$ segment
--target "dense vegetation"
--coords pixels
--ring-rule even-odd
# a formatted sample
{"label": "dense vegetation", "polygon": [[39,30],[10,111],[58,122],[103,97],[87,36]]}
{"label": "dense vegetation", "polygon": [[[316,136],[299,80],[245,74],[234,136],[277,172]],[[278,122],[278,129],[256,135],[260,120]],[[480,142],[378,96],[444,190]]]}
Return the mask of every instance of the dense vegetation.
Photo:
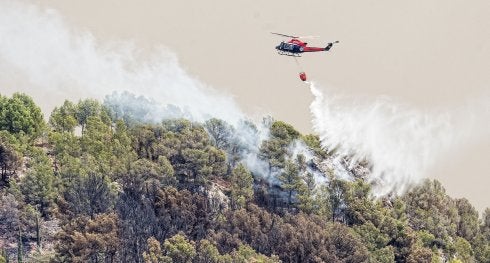
{"label": "dense vegetation", "polygon": [[[46,124],[38,106],[26,94],[15,94],[11,97],[0,96],[0,262],[311,262],[490,262],[490,208],[481,216],[466,199],[454,199],[448,196],[439,181],[427,180],[404,195],[374,199],[369,185],[362,174],[352,172],[353,178],[339,179],[331,169],[322,168],[322,163],[333,156],[320,147],[319,139],[313,135],[302,135],[285,122],[273,121],[268,124],[269,136],[260,143],[255,157],[268,165],[264,172],[255,172],[242,160],[252,152],[236,138],[239,131],[222,120],[211,119],[201,124],[182,119],[169,119],[157,124],[146,124],[119,114],[111,107],[89,99],[75,103],[67,101],[52,112]],[[313,157],[290,153],[291,145],[298,142],[306,146]],[[253,129],[254,125],[247,122],[248,127]]]}

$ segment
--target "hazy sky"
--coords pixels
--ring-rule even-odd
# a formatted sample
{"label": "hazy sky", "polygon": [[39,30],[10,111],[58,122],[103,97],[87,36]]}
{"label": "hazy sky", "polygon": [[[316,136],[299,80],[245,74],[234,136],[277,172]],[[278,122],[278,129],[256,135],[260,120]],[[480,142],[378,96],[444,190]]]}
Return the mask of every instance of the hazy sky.
{"label": "hazy sky", "polygon": [[[191,75],[216,89],[232,94],[245,112],[253,115],[267,113],[293,124],[304,132],[312,132],[311,115],[309,111],[312,95],[298,77],[299,69],[292,58],[277,55],[273,47],[283,39],[270,34],[271,31],[299,35],[320,35],[318,39],[308,40],[310,45],[323,46],[329,41],[340,40],[340,44],[327,53],[305,54],[300,60],[303,71],[320,85],[331,87],[342,94],[372,97],[387,96],[419,110],[454,110],[473,100],[488,97],[490,92],[490,0],[458,1],[395,1],[391,0],[339,1],[290,1],[242,1],[214,0],[210,1],[112,0],[86,0],[82,1],[45,0],[28,2],[56,10],[73,30],[85,30],[92,33],[99,42],[129,40],[145,54],[151,54],[152,50],[163,46],[176,53],[182,67]],[[452,196],[465,196],[480,209],[490,206],[490,173],[487,167],[490,155],[490,137],[485,137],[467,143],[434,167],[432,176],[441,179]]]}

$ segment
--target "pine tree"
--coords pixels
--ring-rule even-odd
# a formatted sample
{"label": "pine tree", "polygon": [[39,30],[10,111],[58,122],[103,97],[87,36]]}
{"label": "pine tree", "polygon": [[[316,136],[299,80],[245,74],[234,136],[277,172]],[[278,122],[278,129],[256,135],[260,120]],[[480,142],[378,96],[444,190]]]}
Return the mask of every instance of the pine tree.
{"label": "pine tree", "polygon": [[286,161],[286,166],[284,171],[278,178],[281,183],[281,187],[288,193],[288,209],[292,204],[293,198],[293,194],[297,192],[300,187],[301,189],[302,183],[301,178],[299,174],[298,166],[294,163],[290,161]]}
{"label": "pine tree", "polygon": [[230,180],[232,185],[231,186],[231,204],[232,208],[237,209],[242,208],[248,200],[251,200],[253,196],[253,179],[251,173],[240,163],[232,172]]}

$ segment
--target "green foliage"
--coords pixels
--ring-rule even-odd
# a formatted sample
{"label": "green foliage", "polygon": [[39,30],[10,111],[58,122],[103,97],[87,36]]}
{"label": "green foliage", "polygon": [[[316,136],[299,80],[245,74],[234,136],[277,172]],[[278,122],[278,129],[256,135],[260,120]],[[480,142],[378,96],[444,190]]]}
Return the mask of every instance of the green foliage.
{"label": "green foliage", "polygon": [[49,215],[50,210],[54,208],[54,201],[58,193],[57,184],[57,179],[54,175],[52,167],[53,165],[47,155],[39,149],[34,149],[30,154],[31,163],[30,161],[31,166],[26,175],[26,176],[21,179],[20,189],[24,197],[26,202],[38,208],[42,215],[46,217]]}
{"label": "green foliage", "polygon": [[416,230],[426,230],[432,234],[437,238],[444,239],[449,236],[453,237],[456,236],[459,218],[456,203],[446,195],[445,190],[439,182],[435,180],[434,181],[426,180],[424,183],[416,187],[405,195],[404,200],[407,206],[406,211],[409,219],[409,223],[412,228]]}
{"label": "green foliage", "polygon": [[[375,252],[380,249],[382,249],[387,246],[390,240],[389,236],[383,233],[370,222],[368,222],[362,225],[358,225],[353,227],[354,231],[359,235],[370,252]],[[380,253],[383,254],[385,253]]]}
{"label": "green foliage", "polygon": [[298,166],[294,163],[290,161],[287,161],[286,164],[285,169],[283,173],[277,177],[281,184],[281,186],[288,194],[288,206],[292,205],[293,198],[293,194],[301,187],[302,182],[301,178],[299,174]]}
{"label": "green foliage", "polygon": [[203,240],[200,240],[197,246],[197,253],[195,259],[194,257],[194,262],[201,263],[213,263],[230,262],[231,258],[227,260],[226,256],[221,255],[219,251],[216,246],[209,241],[205,239],[201,239]]}
{"label": "green foliage", "polygon": [[21,156],[16,150],[14,146],[8,141],[8,138],[4,138],[7,136],[0,136],[0,189],[4,186],[8,186],[10,181],[11,177],[15,176],[20,165],[21,160]]}
{"label": "green foliage", "polygon": [[276,121],[271,125],[270,132],[270,138],[262,142],[260,149],[260,157],[268,162],[269,166],[269,176],[276,170],[284,168],[286,166],[287,156],[287,151],[290,144],[301,135],[298,131],[297,131],[290,125],[280,121]]}
{"label": "green foliage", "polygon": [[246,169],[244,165],[240,164],[232,171],[230,180],[231,184],[231,204],[234,209],[238,209],[244,207],[247,201],[251,200],[253,196],[253,178],[250,172]]}
{"label": "green foliage", "polygon": [[483,223],[481,227],[481,231],[485,239],[490,242],[490,208],[486,208],[483,214],[483,220],[482,218]]}
{"label": "green foliage", "polygon": [[102,122],[107,125],[111,123],[110,116],[108,110],[104,107],[97,101],[92,99],[84,99],[86,100],[81,100],[77,103],[76,107],[76,111],[75,115],[78,123],[81,127],[82,131],[82,134],[84,134],[85,128],[89,121],[89,117],[99,117]]}
{"label": "green foliage", "polygon": [[[331,157],[322,149],[318,135],[301,136],[291,125],[278,121],[268,123],[269,137],[260,144],[259,158],[269,163],[270,181],[258,175],[254,178],[242,160],[243,156],[256,153],[242,137],[249,133],[259,133],[254,124],[245,121],[234,128],[222,120],[211,119],[202,124],[180,119],[149,125],[133,120],[131,124],[109,117],[108,110],[95,100],[81,100],[77,104],[67,101],[51,113],[47,134],[48,141],[34,141],[46,128],[38,107],[25,95],[17,94],[10,98],[0,96],[0,165],[2,176],[0,183],[0,242],[10,255],[16,255],[26,262],[187,262],[199,263],[264,262],[425,262],[490,262],[490,209],[486,210],[480,220],[477,210],[465,199],[451,199],[439,182],[427,180],[400,197],[372,198],[371,184],[363,179],[341,180],[328,171],[326,183],[317,181],[320,163]],[[315,154],[315,160],[308,164],[304,155],[291,156],[291,143],[302,142]],[[24,249],[28,244],[37,244],[37,249]],[[8,260],[3,253],[0,262]],[[48,249],[55,244],[55,251]]]}
{"label": "green foliage", "polygon": [[316,186],[315,178],[313,174],[307,171],[307,166],[304,155],[299,154],[296,161],[297,163],[300,177],[301,177],[296,187],[298,206],[300,210],[308,214],[310,214],[314,211],[315,207],[314,199]]}
{"label": "green foliage", "polygon": [[211,139],[214,146],[220,149],[226,150],[230,147],[233,134],[234,131],[232,126],[228,124],[224,121],[216,118],[212,118],[204,123],[205,128],[209,134]]}
{"label": "green foliage", "polygon": [[373,262],[386,263],[395,262],[394,248],[391,246],[387,246],[373,251],[371,253],[371,259]]}
{"label": "green foliage", "polygon": [[410,253],[407,258],[407,263],[431,263],[433,255],[431,250],[427,248],[418,246],[413,246],[410,251]]}
{"label": "green foliage", "polygon": [[459,217],[459,221],[457,229],[457,235],[464,238],[469,241],[476,237],[480,232],[479,217],[478,211],[471,205],[467,199],[464,198],[460,199],[456,199],[456,205],[458,212]]}
{"label": "green foliage", "polygon": [[0,95],[0,130],[5,130],[13,134],[19,135],[25,134],[34,139],[37,138],[45,127],[45,124],[41,110],[34,102],[31,97],[21,93],[14,93],[11,98],[7,98]]}
{"label": "green foliage", "polygon": [[[166,157],[170,162],[174,168],[175,174],[180,181],[186,182],[191,184],[206,184],[210,177],[220,177],[225,175],[227,170],[226,159],[225,153],[211,145],[208,135],[202,126],[194,124],[184,120],[175,120],[163,122],[163,130],[156,129],[153,131],[138,132],[143,135],[145,139],[140,140],[138,134],[136,137],[137,147],[137,152],[151,159],[161,155]],[[154,134],[158,133],[158,138]]]}
{"label": "green foliage", "polygon": [[277,256],[273,256],[270,258],[258,253],[251,248],[250,246],[246,245],[240,245],[237,251],[234,251],[231,255],[232,258],[234,263],[246,263],[251,262],[266,263],[270,263],[281,262],[278,258]]}
{"label": "green foliage", "polygon": [[469,262],[473,261],[473,251],[471,245],[468,241],[461,237],[456,237],[454,244],[455,249],[457,258],[462,260],[462,262]]}
{"label": "green foliage", "polygon": [[[160,166],[156,163],[153,162],[146,159],[139,159],[131,164],[128,178],[123,181],[123,185],[127,187],[142,187],[146,184],[151,183],[163,184],[172,177],[173,170],[167,166]],[[163,165],[167,165],[165,157],[161,156],[161,161]]]}
{"label": "green foliage", "polygon": [[328,156],[327,152],[322,148],[320,140],[318,136],[317,135],[307,134],[309,135],[304,135],[302,138],[302,140],[316,155],[320,157],[325,158]]}
{"label": "green foliage", "polygon": [[329,195],[330,205],[332,212],[332,221],[345,221],[345,214],[346,206],[342,205],[347,201],[348,195],[348,182],[333,178],[328,184],[329,190]]}
{"label": "green foliage", "polygon": [[53,111],[50,116],[49,124],[53,127],[54,131],[61,132],[68,132],[72,133],[77,125],[78,124],[77,119],[77,109],[76,105],[69,101],[65,100],[64,104],[60,107],[55,107]]}
{"label": "green foliage", "polygon": [[281,121],[274,121],[270,129],[270,136],[273,138],[289,141],[292,141],[300,136],[300,133],[294,129],[294,127],[289,124],[286,123]]}
{"label": "green foliage", "polygon": [[325,184],[320,186],[315,190],[315,194],[313,200],[313,210],[316,215],[318,215],[327,220],[331,220],[333,217],[331,202],[330,197],[330,188]]}
{"label": "green foliage", "polygon": [[170,238],[165,241],[163,246],[166,256],[170,257],[174,262],[180,262],[185,263],[192,262],[192,259],[196,256],[196,252],[194,242],[188,240],[185,236],[181,234],[177,234]]}
{"label": "green foliage", "polygon": [[432,247],[432,244],[433,246],[435,240],[435,236],[427,231],[423,230],[419,231],[417,231],[418,239],[423,243],[421,244],[425,247]]}

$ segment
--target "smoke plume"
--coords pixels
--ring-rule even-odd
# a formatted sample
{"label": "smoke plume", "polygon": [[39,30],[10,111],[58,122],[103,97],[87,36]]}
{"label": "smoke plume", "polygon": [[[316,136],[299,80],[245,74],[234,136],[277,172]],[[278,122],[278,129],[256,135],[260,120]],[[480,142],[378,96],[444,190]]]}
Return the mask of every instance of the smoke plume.
{"label": "smoke plume", "polygon": [[141,122],[157,123],[165,119],[183,118],[202,123],[211,118],[217,118],[225,121],[235,128],[236,136],[248,151],[240,157],[250,170],[259,175],[265,175],[267,164],[257,157],[262,140],[267,139],[269,126],[260,124],[253,128],[249,125],[243,125],[247,118],[231,96],[215,90],[186,73],[178,63],[176,55],[163,47],[149,56],[142,56],[141,52],[128,41],[101,43],[89,32],[69,27],[57,11],[18,1],[5,0],[0,2],[0,94],[5,95],[18,91],[25,92],[40,104],[47,116],[55,106],[61,105],[65,99],[74,100],[86,98],[104,99],[104,104],[113,110],[117,117],[131,119]]}
{"label": "smoke plume", "polygon": [[383,97],[376,99],[337,95],[331,90],[322,90],[314,83],[310,83],[310,88],[315,100],[310,105],[315,132],[319,133],[323,147],[340,155],[352,157],[353,162],[364,160],[371,162],[371,174],[368,178],[374,185],[375,195],[381,196],[391,193],[401,194],[427,174],[430,169],[444,158],[449,152],[456,151],[463,145],[470,144],[490,134],[488,98],[469,102],[454,110],[420,111],[389,98]]}
{"label": "smoke plume", "polygon": [[101,99],[115,91],[127,91],[136,95],[143,95],[162,105],[172,104],[178,107],[195,121],[202,121],[211,117],[216,117],[234,124],[244,116],[231,96],[219,93],[187,74],[180,66],[175,55],[163,47],[157,52],[151,54],[150,59],[141,59],[143,53],[132,45],[130,41],[122,41],[115,43],[98,43],[92,34],[68,27],[58,13],[53,10],[45,10],[31,4],[7,0],[0,3],[0,86],[16,85],[16,90],[22,90],[34,97],[35,101],[43,101],[43,110],[50,110],[56,105],[61,105],[64,99],[94,98]]}

